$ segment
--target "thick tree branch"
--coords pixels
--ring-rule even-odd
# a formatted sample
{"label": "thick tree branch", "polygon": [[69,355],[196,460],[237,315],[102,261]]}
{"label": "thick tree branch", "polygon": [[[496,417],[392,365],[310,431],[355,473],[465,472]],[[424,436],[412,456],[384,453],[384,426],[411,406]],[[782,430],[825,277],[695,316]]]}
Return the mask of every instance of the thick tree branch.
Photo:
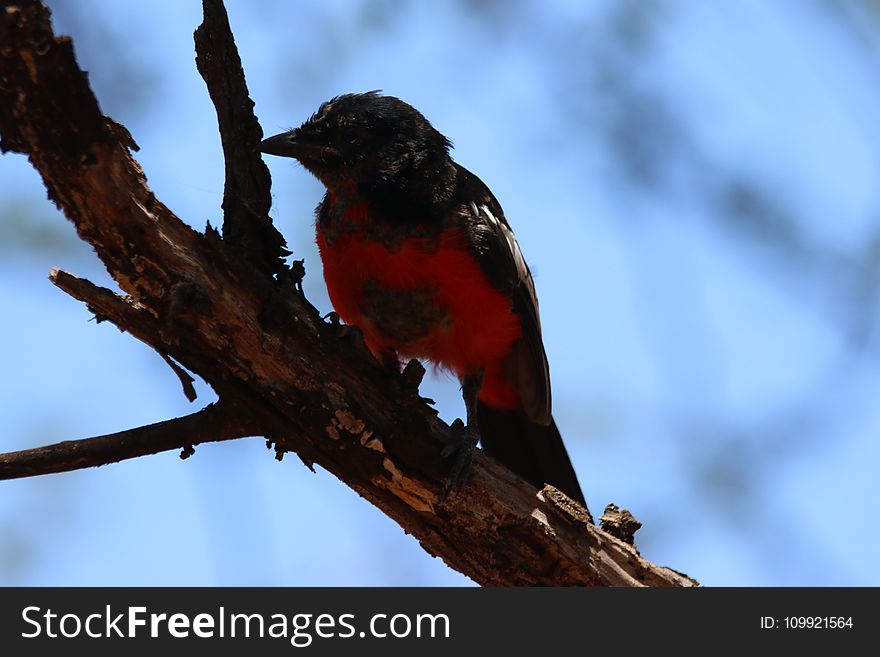
{"label": "thick tree branch", "polygon": [[[204,379],[219,393],[221,405],[234,402],[279,449],[296,451],[304,461],[323,466],[396,521],[428,551],[483,585],[696,585],[695,580],[645,561],[634,548],[593,526],[586,511],[550,486],[540,492],[478,452],[469,481],[460,492],[444,500],[441,493],[450,464],[438,455],[453,438],[449,429],[421,399],[411,380],[376,364],[357,341],[339,336],[336,327],[324,323],[296,288],[299,269],[267,275],[266,251],[230,248],[211,228],[204,235],[187,226],[154,197],[129,150],[133,143],[121,127],[102,116],[83,73],[78,69],[69,40],[52,35],[48,10],[34,0],[4,6],[0,21],[0,147],[26,153],[43,178],[50,195],[99,255],[127,298],[64,279],[63,288],[86,301],[97,316],[110,320]],[[246,90],[239,66],[228,68],[234,45],[219,1],[205,3],[206,21],[213,36],[199,45],[201,65],[222,121],[233,121]],[[254,183],[228,183],[224,208],[259,206],[262,173],[252,174]],[[259,136],[250,129],[245,136],[224,141],[228,170],[253,166],[241,153]],[[216,67],[224,68],[231,81],[215,86]],[[267,221],[260,206],[255,221]]]}
{"label": "thick tree branch", "polygon": [[284,238],[274,227],[268,217],[271,201],[269,172],[256,148],[262,137],[262,131],[253,112],[254,103],[249,96],[240,58],[232,36],[225,8],[220,0],[203,0],[204,20],[194,33],[197,67],[207,86],[216,110],[226,166],[226,179],[223,203],[224,216],[223,235],[225,242],[240,249],[251,264],[275,275],[287,271],[282,258],[288,254]]}
{"label": "thick tree branch", "polygon": [[205,408],[193,414],[125,431],[79,440],[66,441],[42,447],[4,454],[0,454],[0,480],[63,472],[104,465],[138,457],[176,449],[185,449],[188,456],[192,447],[200,443],[224,441],[254,435],[254,427],[247,422],[241,410],[228,407],[222,404],[210,404]]}

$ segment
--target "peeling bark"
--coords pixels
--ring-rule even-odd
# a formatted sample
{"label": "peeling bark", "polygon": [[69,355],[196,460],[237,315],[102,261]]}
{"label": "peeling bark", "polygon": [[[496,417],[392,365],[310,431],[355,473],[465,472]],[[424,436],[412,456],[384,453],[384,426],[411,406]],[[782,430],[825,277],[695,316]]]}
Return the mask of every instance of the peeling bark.
{"label": "peeling bark", "polygon": [[[284,242],[268,219],[269,175],[254,151],[261,136],[221,1],[204,0],[206,20],[197,32],[198,63],[216,106],[227,166],[223,237],[210,227],[202,234],[186,225],[153,195],[132,152],[137,146],[125,128],[102,115],[84,73],[77,67],[70,38],[54,36],[46,7],[34,0],[20,0],[0,8],[0,149],[26,154],[45,182],[50,197],[74,224],[81,238],[91,244],[124,294],[120,295],[59,271],[52,274],[53,283],[87,304],[92,312],[153,347],[181,374],[184,368],[201,376],[219,393],[218,405],[187,417],[191,425],[173,420],[162,438],[138,428],[115,436],[137,434],[158,449],[189,448],[194,442],[231,438],[235,434],[268,436],[279,452],[294,451],[308,464],[320,464],[396,521],[431,554],[483,585],[549,585],[694,586],[697,582],[675,571],[650,564],[633,547],[595,527],[588,511],[550,486],[539,491],[480,453],[475,456],[471,477],[463,489],[445,500],[441,494],[450,463],[440,458],[441,449],[455,437],[418,394],[416,367],[399,374],[374,362],[356,337],[323,320],[301,293],[302,263],[284,264]],[[114,449],[114,435],[40,448],[44,466],[70,459],[69,447]],[[232,406],[244,421],[212,437],[210,422],[196,427],[203,412],[212,421]],[[0,455],[0,477],[36,475],[32,459],[29,473],[16,468],[24,453]],[[125,440],[119,440],[118,458],[134,456],[124,451]]]}

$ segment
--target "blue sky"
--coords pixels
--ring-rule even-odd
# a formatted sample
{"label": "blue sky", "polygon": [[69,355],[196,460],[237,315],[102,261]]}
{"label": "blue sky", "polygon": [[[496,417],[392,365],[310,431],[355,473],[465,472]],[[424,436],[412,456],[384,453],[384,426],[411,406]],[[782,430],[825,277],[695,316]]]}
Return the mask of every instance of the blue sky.
{"label": "blue sky", "polygon": [[[553,382],[555,413],[594,513],[611,501],[628,508],[645,524],[636,540],[644,556],[714,585],[878,585],[871,546],[877,544],[878,383],[872,253],[880,223],[877,18],[867,4],[849,3],[848,15],[821,2],[518,2],[501,12],[481,3],[282,2],[227,3],[257,113],[268,135],[301,123],[325,99],[339,93],[380,88],[415,105],[455,143],[454,157],[488,183],[502,204],[535,273]],[[0,584],[457,585],[467,583],[331,475],[307,471],[294,456],[278,464],[257,439],[201,447],[187,462],[170,453],[88,471],[0,484]],[[0,333],[7,374],[0,399],[0,451],[114,431],[190,412],[174,375],[153,352],[108,324],[95,324],[84,307],[53,288],[45,276],[54,265],[111,285],[99,262],[47,200],[38,177],[21,155],[0,157]],[[200,20],[197,2],[114,3],[92,0],[58,6],[58,28],[71,34],[105,111],[129,127],[142,149],[137,155],[158,198],[197,228],[219,223],[224,167],[212,107],[193,63],[192,32]],[[322,188],[293,162],[272,158],[273,218],[307,268],[306,295],[323,310],[330,310],[313,239],[312,212]],[[447,420],[463,413],[455,382],[441,376],[425,385]],[[214,399],[203,385],[196,405]]]}

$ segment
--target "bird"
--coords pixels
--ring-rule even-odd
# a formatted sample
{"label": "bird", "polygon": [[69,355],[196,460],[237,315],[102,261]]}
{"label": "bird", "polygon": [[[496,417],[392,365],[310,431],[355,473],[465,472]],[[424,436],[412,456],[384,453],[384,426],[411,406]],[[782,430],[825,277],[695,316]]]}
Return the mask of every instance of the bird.
{"label": "bird", "polygon": [[338,317],[359,329],[370,352],[382,363],[400,367],[401,359],[418,358],[455,374],[460,380],[467,421],[456,423],[462,437],[449,481],[460,489],[478,441],[484,452],[539,489],[548,483],[583,505],[587,504],[552,413],[550,373],[544,346],[534,279],[499,202],[487,186],[475,175],[451,158],[451,143],[417,109],[396,97],[372,91],[339,95],[321,104],[315,113],[298,127],[262,140],[258,149],[266,154],[294,158],[327,188],[316,210],[316,237],[329,297]]}

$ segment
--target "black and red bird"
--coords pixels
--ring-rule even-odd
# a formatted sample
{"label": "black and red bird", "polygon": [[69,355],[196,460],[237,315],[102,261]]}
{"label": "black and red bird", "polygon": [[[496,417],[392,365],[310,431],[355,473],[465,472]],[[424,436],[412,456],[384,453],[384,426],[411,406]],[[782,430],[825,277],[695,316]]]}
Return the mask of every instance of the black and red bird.
{"label": "black and red bird", "polygon": [[425,359],[455,373],[461,381],[467,412],[467,433],[475,443],[477,436],[486,452],[537,487],[549,483],[584,504],[584,498],[552,414],[549,369],[543,343],[534,281],[497,199],[479,178],[453,161],[449,153],[451,143],[413,107],[395,97],[371,93],[341,95],[326,102],[300,127],[262,141],[262,152],[295,158],[328,188],[317,210],[317,239],[330,299],[340,318],[362,330],[366,344],[380,361],[397,363],[400,357]]}

